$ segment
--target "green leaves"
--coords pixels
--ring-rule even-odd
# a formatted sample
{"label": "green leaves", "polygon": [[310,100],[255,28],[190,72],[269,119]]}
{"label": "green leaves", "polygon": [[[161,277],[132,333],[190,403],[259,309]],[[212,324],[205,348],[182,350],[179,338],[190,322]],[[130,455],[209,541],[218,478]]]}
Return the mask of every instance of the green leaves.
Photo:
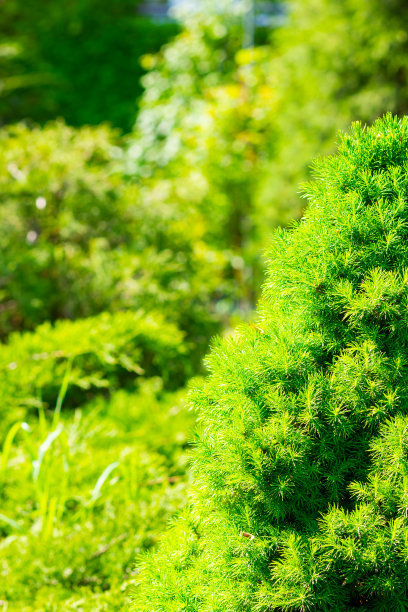
{"label": "green leaves", "polygon": [[80,397],[90,398],[104,389],[115,389],[120,385],[134,386],[142,377],[161,376],[163,383],[168,387],[174,388],[192,374],[182,333],[173,325],[165,321],[162,315],[153,312],[147,315],[140,311],[134,312],[103,313],[98,316],[76,321],[60,321],[53,326],[48,323],[38,327],[35,332],[16,333],[11,336],[7,345],[0,345],[0,364],[2,431],[19,415],[23,419],[34,407],[54,410],[53,423],[57,425],[64,397],[69,396],[69,404],[76,404]]}

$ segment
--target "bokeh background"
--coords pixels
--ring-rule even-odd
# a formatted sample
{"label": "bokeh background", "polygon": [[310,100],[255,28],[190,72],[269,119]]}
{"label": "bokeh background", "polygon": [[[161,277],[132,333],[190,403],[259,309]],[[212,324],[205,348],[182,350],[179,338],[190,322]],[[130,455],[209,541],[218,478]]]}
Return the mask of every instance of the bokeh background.
{"label": "bokeh background", "polygon": [[214,334],[229,334],[240,321],[249,321],[262,283],[268,245],[277,226],[289,230],[305,212],[298,185],[309,178],[312,158],[334,151],[337,131],[356,119],[368,123],[387,111],[404,115],[408,104],[408,4],[402,0],[290,0],[283,2],[248,0],[183,0],[169,2],[126,0],[1,0],[0,5],[0,483],[0,611],[125,610],[138,582],[138,562],[144,551],[155,547],[169,520],[182,506],[188,484],[187,453],[196,425],[187,400],[189,385],[200,385],[205,372],[203,358]]}

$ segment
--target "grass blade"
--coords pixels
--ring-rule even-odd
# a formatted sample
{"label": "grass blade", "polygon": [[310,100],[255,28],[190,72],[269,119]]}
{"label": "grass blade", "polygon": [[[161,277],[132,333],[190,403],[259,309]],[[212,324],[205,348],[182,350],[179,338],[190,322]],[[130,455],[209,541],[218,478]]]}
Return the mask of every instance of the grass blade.
{"label": "grass blade", "polygon": [[113,462],[106,468],[98,479],[94,488],[91,495],[91,499],[89,503],[91,504],[96,501],[100,495],[100,492],[104,484],[114,469],[115,469],[119,466],[119,462]]}

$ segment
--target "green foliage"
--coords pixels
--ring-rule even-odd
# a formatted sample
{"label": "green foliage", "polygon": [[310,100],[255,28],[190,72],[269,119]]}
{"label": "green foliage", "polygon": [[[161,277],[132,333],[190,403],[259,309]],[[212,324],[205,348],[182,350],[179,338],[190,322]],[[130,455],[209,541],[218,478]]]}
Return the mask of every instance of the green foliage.
{"label": "green foliage", "polygon": [[308,174],[309,160],[315,156],[332,152],[336,133],[339,128],[345,129],[351,121],[371,122],[388,111],[402,115],[408,113],[408,6],[403,0],[384,2],[380,0],[348,0],[334,3],[329,0],[291,0],[287,3],[288,15],[285,25],[273,32],[271,62],[269,69],[277,101],[275,130],[275,150],[266,179],[260,189],[259,199],[269,203],[273,212],[288,216],[288,212],[299,210],[298,185]]}
{"label": "green foliage", "polygon": [[73,129],[60,122],[40,128],[15,125],[1,131],[0,209],[1,279],[1,333],[5,342],[0,346],[1,414],[0,443],[3,448],[0,471],[1,504],[0,527],[2,531],[0,572],[5,579],[0,598],[15,610],[120,610],[125,605],[127,585],[138,579],[131,575],[135,553],[153,546],[165,520],[184,502],[184,449],[194,417],[185,407],[182,391],[174,394],[198,368],[210,335],[226,320],[235,289],[225,276],[229,256],[205,240],[205,219],[192,202],[190,207],[175,206],[125,180],[117,158],[120,152],[117,134],[105,127]]}
{"label": "green foliage", "polygon": [[93,316],[106,310],[130,309],[157,310],[185,331],[193,362],[197,368],[209,338],[219,327],[236,292],[233,283],[227,284],[228,256],[205,240],[206,220],[193,203],[189,206],[171,206],[158,191],[149,194],[142,188],[127,183],[119,166],[113,156],[119,152],[117,134],[104,127],[75,130],[59,122],[43,128],[30,129],[21,125],[12,126],[0,132],[0,245],[3,255],[0,262],[0,331],[4,338],[11,330],[30,329],[47,320]]}
{"label": "green foliage", "polygon": [[182,32],[155,54],[144,57],[143,64],[149,71],[143,80],[146,90],[141,100],[139,113],[126,158],[128,172],[142,182],[149,194],[156,194],[182,206],[192,202],[213,221],[207,231],[219,247],[231,250],[232,274],[246,297],[241,305],[248,307],[260,282],[262,265],[260,255],[268,245],[271,229],[278,224],[287,224],[303,211],[297,194],[297,186],[308,174],[307,165],[314,154],[331,152],[336,131],[354,119],[369,121],[386,111],[404,112],[407,108],[406,61],[407,54],[406,11],[403,5],[353,0],[335,6],[326,0],[314,0],[312,5],[294,0],[289,4],[287,22],[271,32],[269,44],[243,51],[242,12],[245,4],[226,1],[220,4],[209,0],[201,10],[181,17]]}
{"label": "green foliage", "polygon": [[213,238],[233,249],[243,248],[245,267],[235,272],[236,279],[249,285],[253,279],[252,292],[259,284],[260,254],[267,246],[271,229],[277,224],[286,224],[303,213],[296,186],[307,177],[309,161],[313,156],[332,152],[336,130],[356,119],[370,122],[386,111],[405,113],[408,107],[407,73],[408,15],[405,3],[397,0],[390,2],[350,0],[334,4],[328,0],[314,0],[310,3],[294,0],[287,3],[288,15],[282,27],[271,30],[269,43],[253,52],[243,51],[242,12],[244,3],[207,1],[203,9],[181,19],[182,31],[155,56],[146,56],[143,61],[148,73],[143,80],[146,90],[141,100],[140,109],[127,158],[129,172],[145,179],[151,189],[163,180],[172,185],[171,200],[195,200],[213,219]]}
{"label": "green foliage", "polygon": [[138,60],[142,54],[155,51],[179,30],[175,22],[157,23],[137,15],[137,2],[130,0],[69,0],[63,4],[50,1],[28,0],[22,3],[17,0],[7,0],[2,7],[0,19],[0,29],[4,49],[12,49],[14,54],[4,57],[0,49],[0,77],[2,86],[0,94],[0,119],[2,123],[9,123],[27,118],[40,122],[63,116],[70,125],[97,124],[106,120],[127,131],[132,127],[137,107],[137,99],[141,93],[140,79],[144,72]]}
{"label": "green foliage", "polygon": [[31,130],[19,124],[0,132],[1,148],[1,168],[0,178],[1,222],[0,239],[3,256],[1,262],[2,334],[7,333],[11,329],[30,328],[47,319],[84,316],[103,310],[112,298],[112,283],[103,271],[103,256],[108,250],[127,246],[131,238],[131,216],[129,199],[123,198],[119,184],[120,176],[113,173],[108,153],[115,142],[116,134],[110,134],[107,128],[84,128],[76,132],[61,123]]}
{"label": "green foliage", "polygon": [[188,509],[169,534],[160,552],[145,561],[144,578],[135,603],[135,611],[180,612],[343,610],[405,610],[407,605],[407,493],[406,450],[408,445],[407,396],[408,338],[407,334],[408,118],[400,120],[389,114],[368,129],[355,122],[350,135],[342,134],[338,154],[314,163],[315,181],[304,188],[310,203],[308,213],[295,230],[277,233],[271,251],[268,275],[256,325],[242,328],[234,337],[215,345],[209,361],[210,379],[193,393],[194,404],[199,410],[201,426],[194,456],[194,480]]}
{"label": "green foliage", "polygon": [[1,427],[0,598],[12,610],[124,610],[128,585],[139,591],[136,610],[150,612],[406,609],[406,430],[405,407],[406,213],[407,124],[389,118],[366,132],[360,127],[343,139],[339,156],[315,166],[319,180],[307,189],[313,205],[298,230],[275,236],[268,278],[258,323],[215,347],[210,363],[213,377],[192,396],[202,413],[189,506],[166,537],[160,552],[147,560],[142,587],[132,570],[133,556],[153,547],[164,522],[184,501],[185,444],[194,416],[184,408],[184,392],[174,393],[198,368],[209,337],[231,321],[231,312],[250,312],[261,273],[261,253],[270,240],[270,229],[302,214],[296,188],[312,155],[331,151],[335,130],[355,118],[366,122],[386,110],[404,113],[407,107],[407,9],[401,0],[385,2],[363,0],[290,2],[288,20],[262,47],[243,49],[242,2],[206,0],[202,11],[182,16],[181,32],[157,54],[159,47],[179,26],[158,26],[136,16],[134,2],[91,0],[57,3],[6,1],[0,15],[0,118],[4,123],[24,118],[42,122],[61,115],[74,126],[107,120],[127,131],[132,125],[141,72],[147,71],[139,116],[125,148],[119,134],[106,127],[73,129],[60,121],[41,128],[13,125],[0,132],[0,336]]}
{"label": "green foliage", "polygon": [[140,109],[134,132],[128,139],[129,146],[125,158],[127,173],[143,185],[143,193],[152,199],[163,199],[174,209],[188,209],[192,204],[204,220],[204,240],[223,252],[229,260],[229,276],[237,290],[240,311],[247,311],[253,304],[253,295],[259,283],[261,252],[273,223],[263,221],[264,211],[258,204],[257,188],[273,150],[273,126],[275,104],[269,71],[270,49],[262,47],[243,50],[242,3],[232,5],[229,0],[214,8],[214,2],[209,0],[202,10],[184,16],[182,32],[163,48],[158,55],[143,57],[144,66],[150,70],[143,80],[146,90],[140,102]]}
{"label": "green foliage", "polygon": [[[56,409],[59,413],[63,401],[69,405],[78,405],[102,389],[114,389],[119,386],[134,385],[139,377],[160,376],[166,387],[175,388],[181,386],[192,372],[181,332],[173,325],[165,322],[162,315],[152,312],[147,315],[141,312],[120,312],[112,314],[107,313],[77,321],[58,321],[54,327],[48,322],[40,326],[33,332],[11,334],[6,345],[0,345],[0,375],[2,424],[1,433],[7,427],[11,420],[24,419],[28,410]],[[68,397],[60,391],[70,385]]]}
{"label": "green foliage", "polygon": [[161,525],[185,499],[185,458],[186,434],[192,425],[194,415],[186,409],[184,392],[167,393],[163,391],[160,379],[153,378],[142,383],[137,393],[117,392],[108,401],[101,396],[75,410],[74,414],[29,421],[30,425],[19,422],[11,429],[0,454],[1,541],[0,550],[1,601],[8,601],[8,609],[24,612],[56,612],[62,610],[110,611],[126,609],[126,590],[139,579],[134,570],[134,554],[154,546]]}
{"label": "green foliage", "polygon": [[201,8],[181,16],[183,29],[181,33],[161,49],[157,55],[145,55],[142,61],[143,66],[150,71],[143,79],[145,91],[136,125],[136,136],[142,139],[140,144],[136,142],[130,156],[137,169],[141,166],[147,166],[141,174],[147,174],[157,167],[164,167],[178,155],[182,154],[191,137],[191,131],[199,129],[200,123],[198,116],[204,105],[202,98],[207,89],[229,81],[235,68],[234,54],[242,47],[242,30],[240,16],[241,10],[232,11],[230,0],[222,0],[215,9],[213,0],[204,0]]}

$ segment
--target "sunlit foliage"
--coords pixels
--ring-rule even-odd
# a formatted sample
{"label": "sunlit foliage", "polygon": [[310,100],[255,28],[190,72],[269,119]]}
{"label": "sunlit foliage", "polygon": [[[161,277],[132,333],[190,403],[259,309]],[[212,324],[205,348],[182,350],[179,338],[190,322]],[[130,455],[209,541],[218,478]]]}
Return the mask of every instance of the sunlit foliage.
{"label": "sunlit foliage", "polygon": [[125,610],[127,591],[139,581],[134,566],[135,555],[155,545],[159,527],[185,501],[185,448],[194,416],[186,409],[184,392],[164,393],[159,378],[143,381],[137,393],[121,391],[113,394],[109,402],[101,395],[88,404],[85,400],[73,413],[65,409],[70,402],[70,385],[67,390],[63,412],[49,420],[43,413],[39,420],[30,419],[29,423],[17,422],[9,430],[0,454],[0,531],[1,535],[0,576],[0,597],[10,608],[24,612],[56,612],[81,609],[88,612]]}
{"label": "sunlit foliage", "polygon": [[291,0],[285,4],[288,8],[286,24],[273,33],[270,69],[278,102],[275,126],[277,131],[275,143],[276,147],[266,179],[261,187],[260,199],[269,202],[272,210],[294,211],[298,206],[298,184],[307,177],[310,158],[333,151],[337,130],[344,129],[351,121],[371,122],[384,113],[389,111],[402,115],[408,112],[408,6],[404,0],[345,0],[339,3],[328,0]]}
{"label": "sunlit foliage", "polygon": [[407,531],[407,480],[405,456],[408,442],[407,411],[407,206],[408,122],[389,115],[366,130],[357,122],[349,135],[342,135],[338,154],[314,165],[315,180],[304,188],[309,201],[308,214],[295,231],[276,236],[256,326],[242,328],[235,338],[216,344],[208,361],[211,379],[192,395],[203,427],[194,454],[194,482],[186,517],[179,520],[160,552],[148,560],[144,572],[144,585],[134,608],[139,612],[252,611],[351,610],[403,610],[407,601],[406,535]]}
{"label": "sunlit foliage", "polygon": [[232,12],[230,2],[220,3],[230,11],[225,13],[209,1],[202,12],[198,10],[184,17],[182,32],[157,55],[143,57],[144,66],[150,69],[143,81],[146,88],[133,134],[130,138],[125,161],[127,173],[141,184],[145,197],[159,198],[175,208],[188,209],[192,202],[206,221],[205,238],[229,256],[232,276],[242,296],[240,305],[242,312],[252,307],[256,289],[260,282],[262,250],[277,219],[265,219],[264,210],[257,197],[258,187],[274,148],[275,95],[269,70],[270,48],[243,49],[242,3]]}
{"label": "sunlit foliage", "polygon": [[3,255],[0,262],[1,295],[0,324],[3,337],[13,330],[30,329],[47,320],[91,316],[101,312],[128,309],[160,310],[164,317],[185,331],[191,357],[196,368],[211,336],[227,318],[239,294],[228,274],[231,257],[209,241],[207,229],[209,222],[193,202],[183,207],[164,201],[159,188],[149,194],[137,185],[128,184],[118,162],[114,159],[119,143],[117,134],[105,128],[83,128],[77,131],[58,122],[43,128],[30,129],[20,125],[10,127],[0,133],[0,243]]}
{"label": "sunlit foliage", "polygon": [[[6,0],[0,15],[0,122],[25,118],[25,124],[7,126],[0,131],[0,415],[0,605],[23,612],[126,610],[129,588],[140,592],[136,610],[150,612],[263,612],[275,610],[405,609],[405,427],[404,404],[405,205],[406,125],[389,118],[369,132],[359,128],[343,139],[339,156],[316,166],[319,180],[307,189],[313,206],[296,231],[273,235],[274,228],[302,216],[307,200],[298,198],[299,182],[307,178],[309,159],[334,149],[336,131],[356,118],[368,123],[387,109],[403,114],[407,108],[407,8],[401,0],[290,1],[280,27],[255,31],[255,48],[249,48],[250,2],[228,0],[192,2],[177,24],[155,25],[139,18],[133,1],[76,0],[63,3]],[[258,321],[226,341],[214,341],[210,382],[194,392],[193,399],[201,414],[190,504],[142,575],[134,557],[157,544],[167,519],[185,503],[186,446],[196,415],[186,407],[184,384],[201,369],[201,359],[212,335],[234,325],[236,314],[249,318],[263,278],[262,256],[267,247],[271,261]],[[97,124],[105,120],[132,132],[125,138],[107,126],[73,128],[68,125]],[[143,72],[145,89],[137,118],[138,78]],[[34,124],[62,115],[63,119],[40,128]],[[157,53],[160,43],[177,30],[178,34]]]}

